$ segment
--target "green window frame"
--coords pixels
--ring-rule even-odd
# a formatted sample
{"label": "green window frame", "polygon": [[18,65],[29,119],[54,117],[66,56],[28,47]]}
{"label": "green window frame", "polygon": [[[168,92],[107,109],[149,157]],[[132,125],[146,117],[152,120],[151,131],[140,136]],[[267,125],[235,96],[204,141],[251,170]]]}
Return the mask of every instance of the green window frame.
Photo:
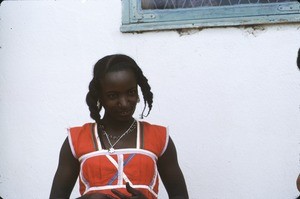
{"label": "green window frame", "polygon": [[180,29],[187,28],[199,28],[225,26],[256,25],[262,24],[285,23],[300,23],[300,3],[294,0],[287,2],[253,4],[247,4],[213,7],[215,6],[206,7],[188,8],[166,9],[142,9],[141,4],[141,0],[122,0],[122,24],[120,28],[121,32],[136,32],[160,30]]}

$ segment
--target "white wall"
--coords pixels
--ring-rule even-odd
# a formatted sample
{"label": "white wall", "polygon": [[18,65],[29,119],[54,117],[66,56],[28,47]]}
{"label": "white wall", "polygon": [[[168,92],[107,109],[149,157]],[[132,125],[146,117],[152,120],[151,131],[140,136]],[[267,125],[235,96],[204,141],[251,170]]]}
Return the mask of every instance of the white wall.
{"label": "white wall", "polygon": [[[296,56],[300,43],[300,24],[261,26],[257,29],[250,28],[213,28],[200,31],[192,30],[180,34],[174,31],[151,32],[140,34],[124,34],[119,31],[121,20],[121,0],[55,1],[48,1],[11,1],[3,2],[0,7],[0,156],[0,196],[6,199],[29,198],[48,198],[53,177],[57,166],[59,149],[66,136],[66,128],[91,121],[85,101],[88,84],[91,78],[92,66],[100,58],[111,53],[125,53],[136,59],[148,77],[155,95],[154,107],[148,121],[169,126],[178,151],[179,160],[187,182],[191,199],[273,199],[294,198],[299,194],[296,188],[295,181],[300,169],[300,73],[296,66]],[[161,198],[167,198],[164,189],[161,193]],[[78,196],[77,186],[72,197]],[[140,114],[141,106],[135,115]]]}

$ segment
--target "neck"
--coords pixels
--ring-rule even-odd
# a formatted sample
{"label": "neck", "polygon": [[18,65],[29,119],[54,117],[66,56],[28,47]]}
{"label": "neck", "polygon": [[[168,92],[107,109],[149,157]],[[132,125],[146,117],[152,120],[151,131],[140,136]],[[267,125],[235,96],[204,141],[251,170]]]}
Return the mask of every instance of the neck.
{"label": "neck", "polygon": [[133,117],[129,120],[125,121],[114,120],[108,117],[107,117],[103,116],[105,117],[101,120],[101,125],[103,125],[105,131],[111,135],[119,135],[123,133],[131,126],[135,119]]}

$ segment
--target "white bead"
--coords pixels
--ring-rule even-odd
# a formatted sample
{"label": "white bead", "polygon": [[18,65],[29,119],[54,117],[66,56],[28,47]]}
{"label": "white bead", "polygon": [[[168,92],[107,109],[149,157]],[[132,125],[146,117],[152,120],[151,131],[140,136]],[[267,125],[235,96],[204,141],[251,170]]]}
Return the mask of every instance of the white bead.
{"label": "white bead", "polygon": [[109,150],[109,153],[114,153],[115,152],[114,148],[109,148],[108,152]]}

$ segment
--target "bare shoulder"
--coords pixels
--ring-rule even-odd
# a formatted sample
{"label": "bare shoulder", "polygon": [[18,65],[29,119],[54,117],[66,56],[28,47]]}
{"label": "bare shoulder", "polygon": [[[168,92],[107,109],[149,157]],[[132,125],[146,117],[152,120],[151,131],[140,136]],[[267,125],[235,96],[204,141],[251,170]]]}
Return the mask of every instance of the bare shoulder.
{"label": "bare shoulder", "polygon": [[50,198],[68,198],[70,195],[76,182],[79,172],[79,163],[77,159],[73,156],[69,143],[68,138],[66,138],[61,148],[59,157],[59,161],[58,165],[53,181],[50,196]]}

